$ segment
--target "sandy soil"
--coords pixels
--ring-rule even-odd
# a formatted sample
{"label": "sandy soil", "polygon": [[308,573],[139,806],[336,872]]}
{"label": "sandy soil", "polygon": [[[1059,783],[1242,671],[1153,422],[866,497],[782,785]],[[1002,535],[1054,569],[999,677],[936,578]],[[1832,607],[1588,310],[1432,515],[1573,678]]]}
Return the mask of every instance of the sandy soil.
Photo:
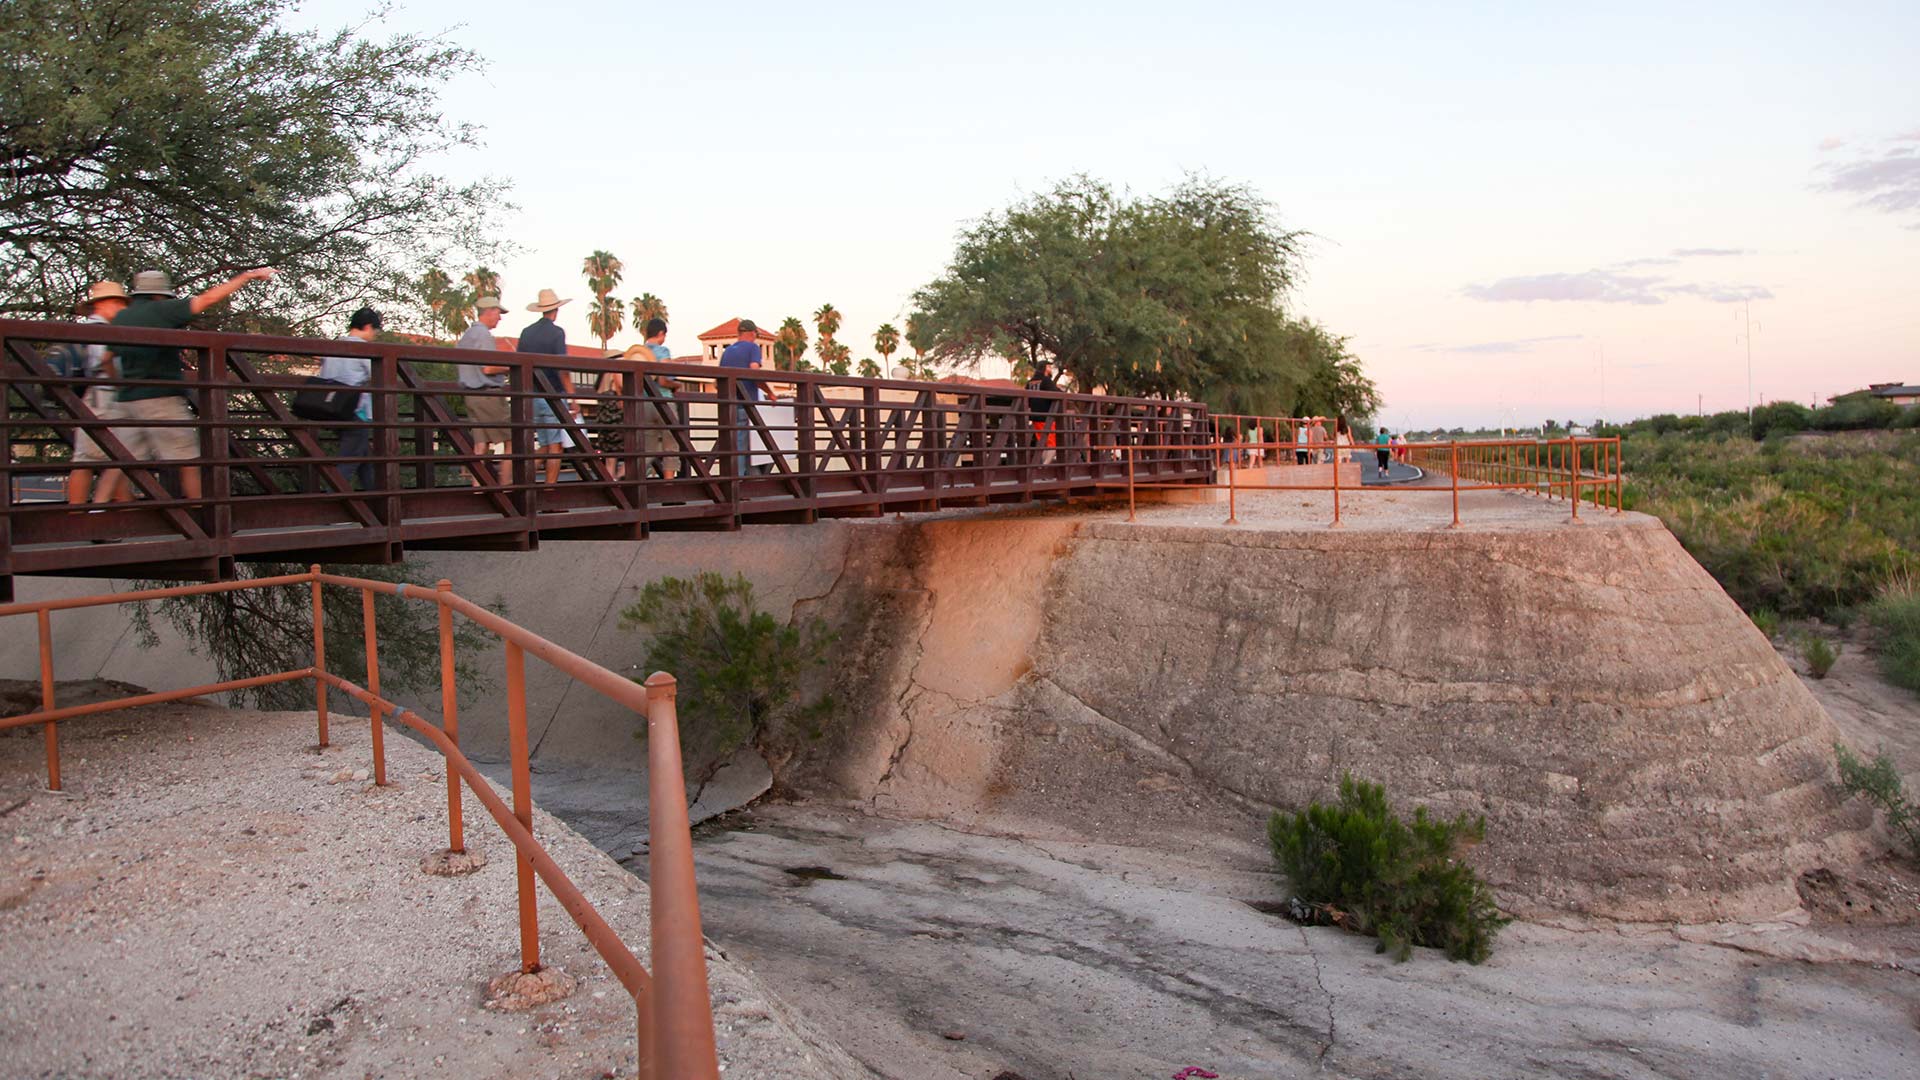
{"label": "sandy soil", "polygon": [[[480,872],[461,878],[427,877],[417,864],[445,844],[445,777],[438,755],[393,733],[387,738],[391,787],[375,789],[360,772],[370,766],[366,721],[335,723],[336,749],[314,751],[311,714],[261,714],[177,705],[83,719],[61,725],[66,794],[44,791],[38,730],[0,738],[0,1073],[8,1077],[603,1077],[635,1074],[633,1005],[565,914],[543,889],[540,907],[544,960],[579,981],[568,999],[514,1015],[482,1008],[486,982],[518,964],[512,850],[471,796],[466,803],[470,845],[490,858]],[[723,1062],[730,1075],[822,1079],[868,1074],[710,946],[710,979]],[[534,828],[551,853],[644,962],[648,896],[640,882],[544,811]]]}

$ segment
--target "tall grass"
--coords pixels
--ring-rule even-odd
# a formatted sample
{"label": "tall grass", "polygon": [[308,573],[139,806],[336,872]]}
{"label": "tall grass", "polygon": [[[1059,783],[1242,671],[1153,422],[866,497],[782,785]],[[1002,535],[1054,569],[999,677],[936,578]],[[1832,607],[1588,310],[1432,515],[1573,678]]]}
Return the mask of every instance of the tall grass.
{"label": "tall grass", "polygon": [[1660,516],[1688,549],[1746,610],[1771,609],[1785,616],[1835,618],[1848,609],[1874,601],[1886,581],[1920,577],[1920,452],[1920,433],[1908,430],[1753,440],[1742,433],[1642,432],[1628,436],[1624,453],[1629,473],[1629,506]]}
{"label": "tall grass", "polygon": [[1867,610],[1868,619],[1882,634],[1878,660],[1888,680],[1920,693],[1920,589],[1916,589],[1911,578],[1905,578],[1890,586]]}

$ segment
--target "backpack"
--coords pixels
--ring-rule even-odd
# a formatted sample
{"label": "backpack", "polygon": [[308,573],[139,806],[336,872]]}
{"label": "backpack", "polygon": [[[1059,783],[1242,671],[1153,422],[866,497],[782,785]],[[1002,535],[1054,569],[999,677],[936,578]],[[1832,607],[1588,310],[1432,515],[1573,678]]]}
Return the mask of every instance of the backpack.
{"label": "backpack", "polygon": [[293,395],[290,405],[291,412],[300,419],[333,423],[342,423],[356,419],[357,407],[363,389],[316,376],[306,378],[304,386]]}

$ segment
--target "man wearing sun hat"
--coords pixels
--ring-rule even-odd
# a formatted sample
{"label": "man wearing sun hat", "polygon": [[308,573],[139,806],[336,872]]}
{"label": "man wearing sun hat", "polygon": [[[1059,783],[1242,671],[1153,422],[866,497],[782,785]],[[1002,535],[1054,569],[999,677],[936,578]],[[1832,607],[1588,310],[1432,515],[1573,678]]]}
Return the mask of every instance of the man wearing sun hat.
{"label": "man wearing sun hat", "polygon": [[[86,504],[91,493],[94,465],[106,461],[106,455],[85,428],[77,428],[74,435],[72,461],[76,467],[68,475],[68,504],[73,505]],[[82,324],[106,325],[129,304],[129,294],[119,282],[101,281],[91,286],[86,299],[81,302]],[[113,376],[112,358],[106,345],[71,345],[72,362],[67,365],[67,374],[93,379]],[[82,400],[99,420],[112,420],[118,416],[113,388],[104,384],[87,387]],[[118,483],[118,473],[110,470],[103,479],[103,485]]]}
{"label": "man wearing sun hat", "polygon": [[[536,453],[549,456],[545,464],[546,484],[557,483],[566,436],[557,409],[566,409],[573,415],[569,399],[573,391],[571,376],[565,366],[547,367],[535,368],[535,387],[542,393],[533,400]],[[553,289],[542,289],[528,309],[542,316],[520,333],[518,352],[565,357],[567,354],[565,332],[557,323],[557,312],[571,299],[561,299]]]}
{"label": "man wearing sun hat", "polygon": [[[491,394],[507,386],[508,366],[461,364],[458,377],[461,386],[470,392],[464,398],[468,417],[473,423],[472,438],[476,453],[491,455],[499,453],[498,445],[508,442],[509,406],[507,397]],[[505,313],[500,298],[496,296],[482,296],[476,299],[475,323],[467,328],[455,345],[460,349],[494,351],[499,347],[492,332]],[[507,483],[507,472],[503,467],[500,471],[500,482]]]}
{"label": "man wearing sun hat", "polygon": [[[274,270],[255,267],[191,297],[177,298],[168,274],[154,269],[134,275],[130,304],[111,319],[112,325],[123,327],[176,329],[188,327],[191,318],[253,282],[272,278]],[[114,433],[136,459],[170,461],[196,458],[199,453],[197,430],[185,425],[161,427],[115,427]],[[192,421],[183,386],[136,385],[120,387],[116,405],[123,420]],[[177,346],[115,346],[120,378],[158,383],[183,383],[185,363]],[[202,495],[199,468],[183,465],[180,474],[180,488],[185,498],[196,500]],[[119,485],[104,477],[92,500],[97,504],[114,498]]]}

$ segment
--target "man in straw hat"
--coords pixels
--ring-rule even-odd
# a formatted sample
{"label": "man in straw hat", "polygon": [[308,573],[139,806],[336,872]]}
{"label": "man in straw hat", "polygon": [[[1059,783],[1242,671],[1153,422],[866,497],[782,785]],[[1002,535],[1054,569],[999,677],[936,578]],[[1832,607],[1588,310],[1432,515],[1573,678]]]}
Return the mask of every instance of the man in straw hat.
{"label": "man in straw hat", "polygon": [[[561,461],[560,454],[567,440],[557,409],[566,409],[573,415],[568,399],[574,390],[570,373],[564,366],[535,368],[536,389],[544,396],[535,397],[533,403],[536,454],[549,455],[545,465],[545,483],[557,483]],[[542,316],[520,333],[518,352],[565,357],[567,354],[565,332],[557,323],[558,310],[571,300],[560,298],[551,288],[539,290],[538,299],[527,309]]]}
{"label": "man in straw hat", "polygon": [[[459,369],[459,382],[468,392],[464,398],[468,417],[474,424],[472,438],[477,453],[490,455],[499,453],[499,447],[508,441],[509,407],[508,398],[499,392],[506,387],[508,367],[503,365],[462,364]],[[481,296],[476,301],[476,322],[467,328],[455,345],[461,350],[496,351],[498,346],[493,333],[505,311],[498,296]],[[508,473],[503,462],[498,468],[500,483],[508,483]]]}
{"label": "man in straw hat", "polygon": [[[183,460],[198,457],[198,432],[184,423],[193,420],[183,386],[163,385],[183,383],[184,361],[177,347],[120,345],[115,347],[121,379],[149,384],[122,386],[115,402],[122,420],[177,422],[180,426],[153,427],[135,426],[113,428],[114,433],[138,460]],[[150,270],[134,275],[130,304],[111,319],[112,325],[123,327],[177,329],[187,327],[191,318],[253,282],[272,278],[274,270],[255,267],[189,298],[176,297],[170,278],[164,271]],[[201,497],[200,473],[197,467],[183,466],[179,475],[182,495],[195,501]],[[92,500],[97,504],[113,498],[119,485],[104,477]]]}
{"label": "man in straw hat", "polygon": [[[86,504],[90,498],[95,465],[108,459],[86,428],[76,428],[73,442],[72,469],[68,475],[67,500],[70,505]],[[119,282],[101,281],[90,287],[87,297],[79,305],[82,324],[106,325],[129,304],[128,293]],[[112,357],[106,345],[70,345],[65,374],[93,379],[111,378],[114,374]],[[112,420],[118,416],[113,388],[104,384],[87,387],[83,397],[86,405],[100,420]],[[103,485],[117,485],[119,473],[110,469],[102,479]]]}

